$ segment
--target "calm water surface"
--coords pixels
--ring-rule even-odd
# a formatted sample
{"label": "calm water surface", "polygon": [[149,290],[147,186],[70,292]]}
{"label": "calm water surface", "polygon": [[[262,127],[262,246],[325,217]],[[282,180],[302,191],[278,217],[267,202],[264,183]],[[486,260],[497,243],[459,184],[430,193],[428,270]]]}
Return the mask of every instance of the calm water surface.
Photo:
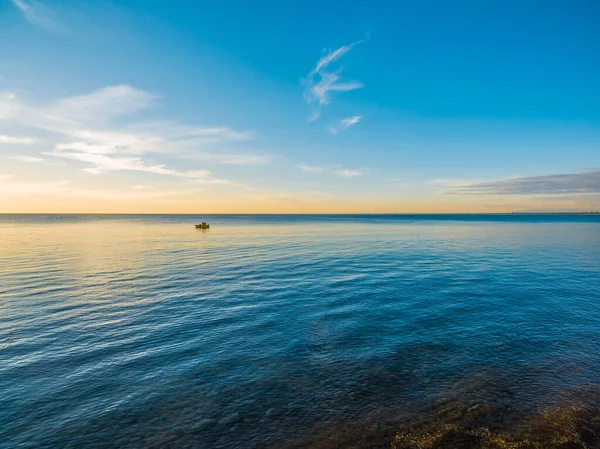
{"label": "calm water surface", "polygon": [[[600,216],[20,216],[0,215],[0,447],[185,447],[218,448],[309,446],[356,426],[366,425],[371,431],[434,412],[436,406],[450,400],[528,414],[553,406],[586,406],[600,386]],[[194,230],[193,222],[210,221],[210,231]]]}

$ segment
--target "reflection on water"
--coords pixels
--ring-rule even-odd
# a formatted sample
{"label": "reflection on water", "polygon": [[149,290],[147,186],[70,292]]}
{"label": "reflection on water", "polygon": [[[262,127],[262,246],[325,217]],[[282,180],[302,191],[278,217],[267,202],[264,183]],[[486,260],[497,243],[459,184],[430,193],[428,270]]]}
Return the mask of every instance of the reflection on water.
{"label": "reflection on water", "polygon": [[[535,216],[459,217],[307,217],[63,216],[0,216],[0,447],[205,447],[391,447],[539,447],[584,447],[597,444],[598,418],[591,407],[597,403],[600,373],[600,217]],[[192,225],[203,219],[211,224],[210,230],[197,230]]]}

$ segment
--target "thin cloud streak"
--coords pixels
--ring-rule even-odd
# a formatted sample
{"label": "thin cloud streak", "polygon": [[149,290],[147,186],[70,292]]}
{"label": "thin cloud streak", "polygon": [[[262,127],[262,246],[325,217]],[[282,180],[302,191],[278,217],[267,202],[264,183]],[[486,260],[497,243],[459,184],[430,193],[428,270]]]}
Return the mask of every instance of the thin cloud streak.
{"label": "thin cloud streak", "polygon": [[337,174],[342,177],[347,178],[353,178],[361,176],[365,175],[364,174],[363,170],[359,170],[353,169],[355,170],[345,169],[341,169],[336,171]]}
{"label": "thin cloud streak", "polygon": [[226,165],[257,165],[266,164],[272,161],[273,157],[259,155],[247,154],[220,154],[204,152],[189,156],[197,159],[214,162]]}
{"label": "thin cloud streak", "polygon": [[356,169],[348,169],[344,168],[340,165],[335,165],[333,169],[332,167],[327,168],[312,166],[304,164],[297,167],[304,172],[313,173],[321,173],[328,172],[326,173],[349,179],[362,176],[366,173],[362,170]]}
{"label": "thin cloud streak", "polygon": [[316,173],[320,173],[324,171],[323,170],[321,167],[317,167],[304,164],[297,167],[304,172]]}
{"label": "thin cloud streak", "polygon": [[93,166],[82,170],[92,174],[99,174],[108,171],[138,171],[164,175],[174,176],[192,179],[207,178],[211,176],[209,170],[181,171],[167,168],[164,164],[148,165],[141,158],[135,157],[118,157],[108,156],[104,154],[97,154],[82,152],[70,151],[69,146],[59,146],[52,152],[44,152],[45,155],[60,158],[87,163]]}
{"label": "thin cloud streak", "polygon": [[329,127],[329,132],[332,134],[336,134],[341,131],[349,128],[359,123],[363,118],[363,116],[356,115],[356,116],[349,117],[341,120],[333,125]]}
{"label": "thin cloud streak", "polygon": [[33,163],[42,162],[44,159],[38,157],[22,156],[15,156],[11,158],[22,162]]}
{"label": "thin cloud streak", "polygon": [[0,144],[4,143],[8,144],[29,145],[34,144],[39,142],[39,140],[37,139],[26,137],[15,136],[5,135],[0,135]]}
{"label": "thin cloud streak", "polygon": [[327,67],[331,63],[339,59],[351,50],[355,46],[363,42],[363,40],[361,40],[351,44],[341,47],[335,50],[331,51],[319,59],[315,68],[311,73],[318,73],[322,69]]}
{"label": "thin cloud streak", "polygon": [[11,0],[14,5],[18,8],[28,22],[51,31],[57,31],[57,25],[51,16],[49,9],[41,3],[34,0]]}
{"label": "thin cloud streak", "polygon": [[52,107],[52,111],[56,116],[77,121],[99,121],[104,120],[122,115],[127,115],[147,108],[153,105],[156,101],[157,97],[151,93],[140,90],[128,85],[115,85],[96,90],[88,94],[66,98],[57,101]]}
{"label": "thin cloud streak", "polygon": [[578,173],[556,174],[538,176],[516,177],[503,180],[456,184],[444,193],[459,195],[533,195],[548,194],[552,195],[559,194],[577,194],[600,193],[600,169],[594,169]]}

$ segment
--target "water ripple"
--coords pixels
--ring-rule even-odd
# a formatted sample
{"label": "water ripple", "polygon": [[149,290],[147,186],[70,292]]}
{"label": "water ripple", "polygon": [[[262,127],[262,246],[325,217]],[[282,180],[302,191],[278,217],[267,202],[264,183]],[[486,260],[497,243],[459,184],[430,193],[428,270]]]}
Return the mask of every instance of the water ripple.
{"label": "water ripple", "polygon": [[446,411],[448,398],[523,412],[559,405],[581,405],[600,384],[600,221],[599,217],[450,217],[337,216],[291,217],[215,216],[209,232],[197,232],[190,224],[206,217],[162,216],[34,216],[0,216],[0,448],[27,447],[281,447],[289,443],[320,447],[311,436],[337,427],[346,429],[366,423],[407,422],[434,406]]}

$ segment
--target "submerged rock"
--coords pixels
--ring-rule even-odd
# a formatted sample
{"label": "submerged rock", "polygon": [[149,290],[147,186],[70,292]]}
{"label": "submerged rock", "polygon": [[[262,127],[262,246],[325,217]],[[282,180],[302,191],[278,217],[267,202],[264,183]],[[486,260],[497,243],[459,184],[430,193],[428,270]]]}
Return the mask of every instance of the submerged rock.
{"label": "submerged rock", "polygon": [[[476,427],[469,423],[475,422],[474,416],[466,415],[462,417],[464,424],[426,424],[420,428],[401,431],[397,433],[392,445],[392,449],[467,449],[471,448],[486,449],[581,449],[600,447],[600,416],[596,414],[590,416],[589,411],[570,407],[543,410],[543,412],[525,417],[516,426],[507,428],[502,431],[493,431],[486,427]],[[467,409],[472,412],[484,409],[479,403]]]}

